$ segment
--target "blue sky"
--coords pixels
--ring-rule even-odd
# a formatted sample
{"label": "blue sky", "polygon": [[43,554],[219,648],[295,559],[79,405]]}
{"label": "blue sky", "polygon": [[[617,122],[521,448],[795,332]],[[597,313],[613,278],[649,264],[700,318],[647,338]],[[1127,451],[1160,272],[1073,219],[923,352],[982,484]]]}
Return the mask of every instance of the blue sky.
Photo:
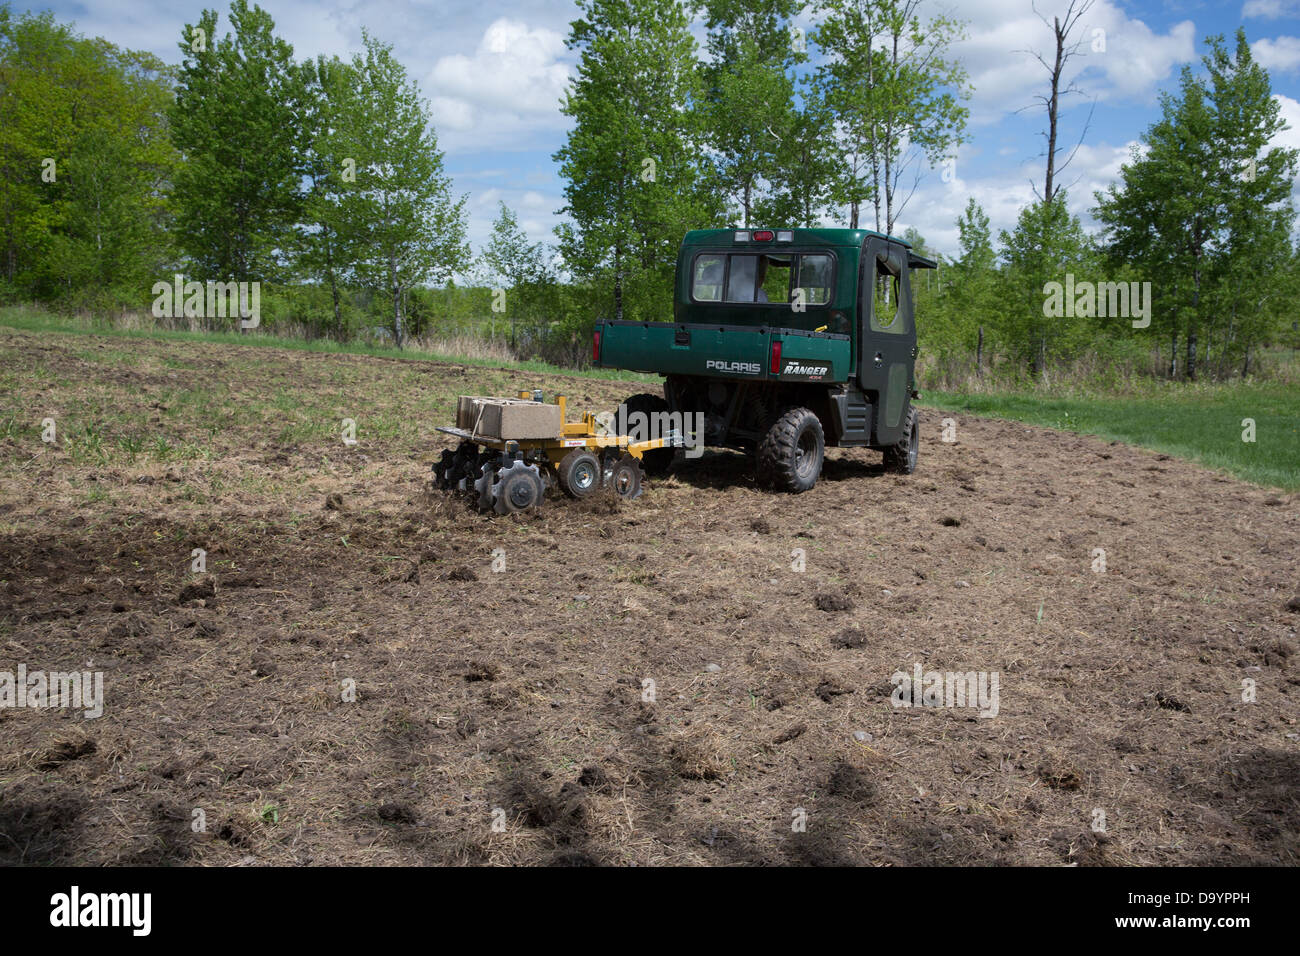
{"label": "blue sky", "polygon": [[[470,239],[477,253],[502,199],[514,208],[533,240],[552,241],[564,185],[550,156],[563,143],[568,123],[557,104],[576,61],[563,42],[577,7],[561,0],[357,0],[261,0],[300,59],[321,53],[347,55],[360,49],[362,27],[392,46],[427,98],[457,192],[469,194]],[[1062,142],[1083,142],[1062,178],[1071,191],[1071,207],[1087,221],[1093,191],[1113,181],[1131,146],[1158,115],[1158,92],[1173,88],[1183,64],[1198,66],[1206,34],[1232,35],[1243,24],[1258,59],[1270,70],[1275,94],[1292,128],[1280,137],[1282,144],[1300,148],[1300,0],[1143,0],[1097,0],[1076,35],[1085,39],[1085,56],[1076,61],[1074,78],[1087,95],[1069,99],[1062,117]],[[1033,10],[1049,17],[1063,11],[1069,0],[929,0],[930,10],[948,12],[967,22],[967,38],[955,50],[973,84],[969,141],[956,156],[955,177],[926,169],[900,217],[897,232],[914,225],[937,251],[950,254],[956,250],[955,219],[973,194],[990,215],[995,228],[1008,228],[1042,182],[1045,120],[1032,97],[1045,88],[1046,72],[1025,50],[1048,51],[1052,35]],[[40,5],[82,31],[177,62],[180,31],[205,5],[219,9],[223,31],[228,27],[223,3],[147,0],[125,3],[93,0]]]}

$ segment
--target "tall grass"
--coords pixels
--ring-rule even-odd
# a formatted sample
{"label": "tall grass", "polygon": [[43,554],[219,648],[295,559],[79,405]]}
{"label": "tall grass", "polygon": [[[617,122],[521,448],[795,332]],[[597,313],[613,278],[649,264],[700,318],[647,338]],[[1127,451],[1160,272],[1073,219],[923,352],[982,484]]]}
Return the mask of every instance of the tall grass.
{"label": "tall grass", "polygon": [[658,382],[659,377],[615,369],[566,367],[533,359],[520,359],[503,340],[486,339],[466,332],[410,338],[402,350],[381,341],[339,342],[325,338],[294,335],[293,324],[280,323],[276,330],[290,334],[272,334],[264,330],[224,331],[205,329],[203,320],[157,320],[147,313],[125,312],[108,317],[83,314],[59,315],[34,306],[0,306],[0,325],[28,331],[105,335],[128,339],[141,338],[251,346],[266,346],[318,352],[367,355],[380,357],[493,367],[612,380]]}

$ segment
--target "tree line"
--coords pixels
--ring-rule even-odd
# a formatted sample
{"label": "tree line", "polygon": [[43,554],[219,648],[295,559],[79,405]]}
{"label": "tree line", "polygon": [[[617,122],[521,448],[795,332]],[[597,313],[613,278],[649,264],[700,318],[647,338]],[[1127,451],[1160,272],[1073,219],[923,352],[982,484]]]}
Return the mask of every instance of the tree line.
{"label": "tree line", "polygon": [[[568,41],[579,56],[576,80],[563,108],[575,124],[557,158],[568,184],[558,249],[573,275],[607,291],[603,314],[640,320],[666,319],[676,248],[683,231],[703,225],[810,226],[829,222],[894,234],[924,170],[949,161],[966,138],[968,79],[950,52],[965,26],[919,0],[708,0],[695,7],[658,0],[584,0]],[[1207,37],[1202,74],[1185,67],[1178,90],[1161,96],[1161,113],[1110,188],[1092,199],[1100,234],[1090,236],[1071,209],[1061,101],[1080,90],[1066,78],[1069,61],[1086,53],[1076,34],[1092,0],[1077,0],[1048,26],[1055,48],[1035,56],[1044,67],[1045,168],[1041,194],[1023,208],[1013,228],[992,236],[987,215],[972,198],[957,219],[961,254],[942,261],[938,276],[918,276],[920,345],[948,381],[992,372],[1041,381],[1051,366],[1080,360],[1177,377],[1245,375],[1262,346],[1295,342],[1300,271],[1292,196],[1298,151],[1272,145],[1283,126],[1266,71],[1253,60],[1245,34]],[[692,12],[706,25],[706,47],[701,56],[690,33]],[[816,29],[800,29],[806,12],[815,13]],[[924,247],[924,239],[911,228],[903,236]]]}
{"label": "tree line", "polygon": [[181,31],[179,66],[78,35],[48,14],[14,16],[8,6],[0,8],[0,193],[2,198],[0,294],[102,309],[148,303],[147,291],[174,271],[202,281],[260,282],[279,290],[281,307],[310,316],[315,330],[347,339],[360,324],[381,322],[401,345],[408,332],[408,314],[429,311],[413,300],[470,265],[463,197],[454,197],[425,105],[391,47],[365,35],[364,51],[348,59],[327,56],[299,62],[264,10],[243,0],[232,0],[229,31],[220,34],[217,13],[209,9]]}
{"label": "tree line", "polygon": [[[454,195],[425,103],[390,47],[365,34],[361,54],[298,61],[261,7],[233,0],[223,35],[215,11],[206,11],[178,37],[179,66],[79,35],[47,14],[18,16],[0,6],[0,300],[33,299],[101,312],[141,306],[152,283],[172,276],[263,282],[264,323],[345,339],[382,325],[396,342],[472,319],[501,329],[517,352],[577,363],[595,318],[670,319],[676,250],[685,231],[704,227],[848,225],[895,234],[922,178],[966,143],[968,78],[951,52],[965,25],[922,0],[580,0],[567,40],[577,68],[560,108],[572,125],[554,158],[565,182],[563,221],[550,244],[529,238],[504,203],[477,258],[466,244],[466,197]],[[958,219],[960,251],[918,287],[921,346],[942,373],[1046,375],[1052,365],[1091,355],[1148,364],[1158,347],[1162,375],[1246,374],[1260,347],[1293,335],[1297,263],[1291,195],[1297,153],[1270,145],[1282,126],[1267,74],[1252,60],[1246,38],[1209,37],[1201,73],[1187,69],[1113,187],[1093,198],[1100,234],[1089,236],[1068,208],[1068,160],[1057,162],[1063,65],[1081,52],[1071,35],[1090,3],[1083,0],[1051,24],[1056,50],[1038,58],[1048,70],[1045,188],[1010,229],[993,237],[987,216],[972,199]],[[1150,289],[1148,326],[1097,309],[1073,293],[1101,286]],[[1073,297],[1053,310],[1048,291],[1059,285]]]}
{"label": "tree line", "polygon": [[1051,365],[1080,360],[1174,379],[1223,378],[1249,375],[1264,346],[1300,347],[1300,260],[1291,195],[1297,171],[1297,150],[1271,145],[1284,125],[1266,73],[1254,60],[1243,32],[1230,42],[1219,36],[1207,37],[1202,76],[1184,67],[1177,90],[1161,95],[1161,113],[1132,151],[1116,182],[1093,196],[1092,213],[1103,229],[1090,237],[1068,207],[1064,188],[1023,208],[1013,229],[993,237],[987,216],[972,198],[958,221],[959,253],[921,298],[922,329],[927,348],[950,381],[985,373],[1000,355],[1013,375],[1042,379]]}

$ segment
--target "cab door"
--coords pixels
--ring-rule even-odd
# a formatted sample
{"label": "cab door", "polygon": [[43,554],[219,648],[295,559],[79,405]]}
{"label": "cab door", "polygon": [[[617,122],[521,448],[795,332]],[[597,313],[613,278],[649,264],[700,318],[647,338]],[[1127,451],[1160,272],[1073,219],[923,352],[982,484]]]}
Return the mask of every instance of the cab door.
{"label": "cab door", "polygon": [[859,294],[860,338],[859,378],[863,391],[873,393],[874,421],[873,446],[884,447],[904,439],[911,403],[916,337],[910,292],[907,248],[879,237],[869,237],[864,243],[860,272]]}

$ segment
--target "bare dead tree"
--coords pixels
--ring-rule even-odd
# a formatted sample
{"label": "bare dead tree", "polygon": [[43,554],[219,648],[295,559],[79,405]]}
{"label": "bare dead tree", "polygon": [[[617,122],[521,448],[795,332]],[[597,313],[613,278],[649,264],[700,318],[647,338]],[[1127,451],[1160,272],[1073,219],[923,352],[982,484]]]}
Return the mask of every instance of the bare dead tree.
{"label": "bare dead tree", "polygon": [[1030,54],[1047,70],[1050,80],[1049,93],[1033,97],[1047,111],[1048,119],[1046,165],[1046,175],[1043,194],[1045,201],[1051,201],[1060,190],[1057,178],[1073,158],[1082,142],[1082,135],[1059,170],[1055,162],[1058,154],[1059,108],[1062,97],[1075,94],[1082,95],[1083,91],[1072,81],[1063,88],[1062,81],[1069,61],[1082,54],[1083,39],[1071,42],[1070,37],[1082,18],[1090,11],[1096,0],[1071,0],[1063,17],[1053,17],[1051,22],[1034,6],[1034,12],[1054,34],[1054,56],[1050,62],[1043,54],[1033,50],[1017,51]]}

